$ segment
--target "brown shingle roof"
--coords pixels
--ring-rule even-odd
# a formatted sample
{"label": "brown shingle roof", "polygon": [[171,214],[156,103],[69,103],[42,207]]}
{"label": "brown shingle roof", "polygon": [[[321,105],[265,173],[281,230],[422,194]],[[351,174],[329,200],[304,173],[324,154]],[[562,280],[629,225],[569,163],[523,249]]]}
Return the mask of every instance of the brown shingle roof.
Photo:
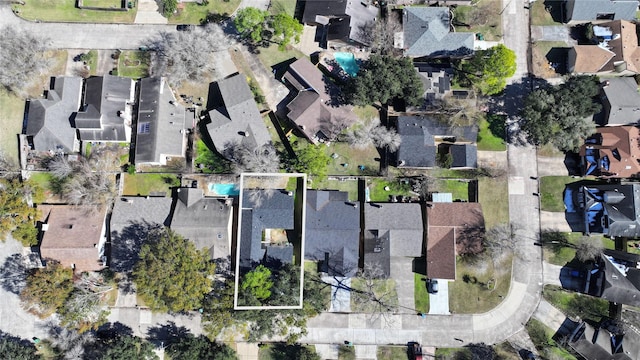
{"label": "brown shingle roof", "polygon": [[[580,155],[584,157],[586,153],[587,148],[598,150],[600,160],[606,155],[609,160],[609,170],[601,169],[603,171],[609,174],[614,177],[626,178],[637,177],[640,173],[640,148],[639,144],[640,138],[640,129],[633,126],[610,126],[597,128],[595,138],[601,137],[601,144],[586,144],[581,147],[580,151]],[[591,165],[588,161],[585,165],[588,169]]]}
{"label": "brown shingle roof", "polygon": [[76,272],[89,271],[96,271],[102,269],[102,264],[99,260],[99,251],[98,246],[103,235],[106,208],[95,211],[95,208],[88,206],[52,205],[41,205],[37,207],[42,211],[42,222],[46,224],[40,247],[41,257],[57,260],[64,266],[70,267],[74,264]]}
{"label": "brown shingle roof", "polygon": [[638,42],[638,37],[636,33],[636,25],[626,20],[621,20],[617,21],[613,21],[602,24],[601,26],[610,27],[614,35],[615,34],[620,34],[619,38],[610,40],[608,43],[612,52],[616,54],[607,66],[613,70],[613,65],[618,62],[623,61],[627,63],[627,69],[636,73],[640,71],[640,64]]}
{"label": "brown shingle roof", "polygon": [[593,45],[577,45],[573,48],[576,53],[576,56],[574,72],[579,73],[596,73],[604,70],[605,66],[614,58],[616,54],[599,46]]}
{"label": "brown shingle roof", "polygon": [[428,276],[437,278],[442,276],[447,279],[455,278],[455,255],[465,253],[477,253],[482,251],[482,234],[484,230],[484,219],[482,213],[481,205],[477,203],[461,203],[430,203],[427,208],[427,252],[426,259]]}

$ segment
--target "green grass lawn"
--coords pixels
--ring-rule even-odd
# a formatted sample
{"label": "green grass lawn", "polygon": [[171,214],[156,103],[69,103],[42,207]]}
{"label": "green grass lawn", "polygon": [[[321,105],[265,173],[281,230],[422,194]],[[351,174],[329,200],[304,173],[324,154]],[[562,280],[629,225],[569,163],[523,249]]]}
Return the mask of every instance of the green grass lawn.
{"label": "green grass lawn", "polygon": [[486,270],[481,271],[458,258],[456,262],[456,281],[449,283],[449,293],[450,311],[453,313],[463,313],[467,314],[478,313],[482,313],[494,308],[501,302],[508,292],[510,286],[511,272],[511,264],[512,260],[510,257],[503,260],[502,263],[495,265],[488,259],[483,259],[482,262],[490,262],[485,265]]}
{"label": "green grass lawn", "polygon": [[456,32],[464,32],[481,33],[486,41],[496,41],[500,40],[502,36],[501,15],[499,14],[502,6],[500,1],[480,1],[476,6],[458,5],[454,10],[454,18],[459,22],[469,25],[471,27],[463,26],[455,26]]}
{"label": "green grass lawn", "polygon": [[509,219],[508,185],[506,176],[503,176],[494,178],[486,177],[479,177],[478,182],[479,202],[482,206],[486,227],[491,227],[500,224],[508,223]]}
{"label": "green grass lawn", "polygon": [[435,179],[434,182],[435,191],[443,193],[451,193],[454,200],[458,199],[468,201],[469,199],[469,191],[468,193],[469,183],[463,180],[447,179]]}
{"label": "green grass lawn", "polygon": [[[374,279],[373,282],[373,292],[377,298],[387,306],[393,307],[398,305],[398,299],[395,280],[391,279]],[[352,291],[351,302],[351,309],[355,312],[372,313],[378,310],[378,303],[373,301],[363,302],[358,302],[355,293]],[[368,292],[369,290],[366,285],[367,280],[357,277],[353,277],[351,281],[351,288],[358,291]]]}
{"label": "green grass lawn", "polygon": [[133,23],[136,13],[136,8],[126,11],[111,11],[89,10],[79,9],[75,7],[75,0],[26,0],[25,5],[15,4],[12,5],[13,10],[18,12],[19,16],[28,20],[34,20],[54,22],[73,22],[96,23]]}
{"label": "green grass lawn", "polygon": [[25,100],[12,93],[8,92],[4,87],[0,87],[0,151],[7,157],[19,165],[18,139],[18,135],[21,131],[25,105]]}
{"label": "green grass lawn", "polygon": [[609,313],[609,302],[603,299],[564,290],[560,287],[551,285],[545,285],[543,292],[543,297],[550,303],[566,314],[572,317],[579,317],[584,320],[589,320],[597,323],[604,317],[608,317]]}
{"label": "green grass lawn", "polygon": [[[392,180],[390,181],[383,178],[369,178],[367,182],[369,189],[370,200],[373,202],[384,202],[389,201],[389,196],[393,195],[412,196],[411,189],[411,185],[407,183],[406,184],[398,180]],[[385,190],[385,186],[389,188],[389,191]]]}
{"label": "green grass lawn", "polygon": [[296,0],[272,0],[269,10],[271,14],[276,15],[280,13],[285,13],[293,17],[296,6]]}
{"label": "green grass lawn", "polygon": [[408,348],[405,346],[378,346],[377,351],[377,358],[387,360],[409,360],[408,353]]}
{"label": "green grass lawn", "polygon": [[216,14],[230,16],[237,8],[240,3],[240,0],[210,0],[208,5],[200,5],[194,2],[181,3],[185,7],[178,10],[178,13],[173,15],[168,19],[170,24],[202,24],[209,14]]}
{"label": "green grass lawn", "polygon": [[[543,247],[544,260],[554,265],[564,266],[570,263],[575,259],[576,251],[572,245],[576,245],[578,241],[584,234],[577,232],[570,233],[550,232],[543,232],[541,239],[543,242],[556,241],[560,242],[556,244],[551,243]],[[615,249],[615,245],[614,241],[601,235],[592,234],[591,237],[600,239],[604,249]]]}
{"label": "green grass lawn", "polygon": [[579,180],[568,176],[547,176],[541,178],[540,183],[541,208],[543,211],[562,212],[566,211],[563,199],[566,184],[572,183]]}
{"label": "green grass lawn", "polygon": [[[346,143],[340,142],[332,142],[329,146],[321,145],[327,155],[331,156],[335,154],[339,155],[335,158],[332,158],[327,170],[327,174],[332,175],[378,175],[380,164],[375,159],[380,156],[375,147],[371,145],[363,149],[353,147]],[[359,169],[360,165],[365,166],[364,170]]]}
{"label": "green grass lawn", "polygon": [[[543,26],[558,25],[562,25],[562,23],[554,21],[554,15],[559,12],[562,6],[562,1],[554,1],[554,2],[547,0],[544,1],[540,0],[541,1],[530,2],[531,21],[531,25],[539,25]],[[545,8],[550,6],[549,11]]]}
{"label": "green grass lawn", "polygon": [[506,143],[504,139],[506,135],[504,125],[505,117],[498,115],[490,115],[485,119],[481,119],[478,124],[479,128],[479,131],[477,139],[477,144],[478,150],[493,151],[506,151]]}
{"label": "green grass lawn", "polygon": [[86,53],[86,58],[85,62],[88,67],[90,71],[90,75],[96,75],[97,68],[98,52],[95,50],[90,50],[90,51]]}
{"label": "green grass lawn", "polygon": [[358,182],[355,180],[348,180],[344,181],[332,180],[325,179],[321,181],[314,181],[313,185],[314,189],[325,190],[337,190],[349,192],[348,193],[349,200],[354,201],[358,201]]}
{"label": "green grass lawn", "polygon": [[423,274],[414,273],[414,295],[415,307],[416,311],[425,314],[429,312],[429,295],[427,290],[426,281],[426,276],[422,275]]}
{"label": "green grass lawn", "polygon": [[196,153],[194,160],[194,165],[197,171],[208,174],[213,173],[228,173],[231,169],[231,163],[222,157],[217,153],[209,149],[202,139],[196,141],[195,147]]}
{"label": "green grass lawn", "polygon": [[267,48],[259,48],[258,51],[259,51],[258,56],[260,60],[267,69],[269,69],[273,66],[280,63],[293,58],[300,59],[298,58],[307,57],[303,53],[294,48],[290,45],[288,45],[285,51],[280,51],[277,44],[272,44]]}
{"label": "green grass lawn", "polygon": [[374,107],[370,105],[366,105],[368,106],[355,106],[353,109],[354,114],[359,118],[362,120],[368,120],[370,119],[379,117],[379,110]]}
{"label": "green grass lawn", "polygon": [[122,7],[122,0],[83,0],[82,5],[86,7],[90,7],[111,8],[118,8]]}
{"label": "green grass lawn", "polygon": [[149,75],[150,56],[148,52],[126,50],[121,52],[118,62],[118,76],[127,77],[137,79],[145,77]]}
{"label": "green grass lawn", "polygon": [[124,185],[123,194],[133,196],[137,195],[144,196],[148,195],[152,192],[165,192],[167,197],[171,195],[171,187],[176,187],[180,185],[180,181],[176,175],[172,174],[152,173],[148,174],[139,173],[134,175],[124,174]]}
{"label": "green grass lawn", "polygon": [[562,359],[567,360],[575,359],[576,358],[554,341],[553,338],[556,330],[550,328],[541,322],[535,319],[530,319],[525,327],[536,349],[540,351],[540,355],[544,355],[544,358]]}

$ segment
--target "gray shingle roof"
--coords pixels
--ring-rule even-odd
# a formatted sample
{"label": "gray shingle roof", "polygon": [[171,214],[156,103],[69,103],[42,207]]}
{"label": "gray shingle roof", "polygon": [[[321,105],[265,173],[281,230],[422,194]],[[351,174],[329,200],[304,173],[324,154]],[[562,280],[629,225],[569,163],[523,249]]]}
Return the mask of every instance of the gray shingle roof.
{"label": "gray shingle roof", "polygon": [[476,145],[468,144],[455,144],[450,146],[450,150],[452,157],[452,168],[477,168],[477,149]]}
{"label": "gray shingle roof", "polygon": [[139,100],[135,154],[135,164],[144,163],[165,164],[168,156],[183,157],[186,143],[185,128],[192,125],[186,123],[186,112],[184,107],[177,102],[167,82],[161,78],[141,78],[140,85],[140,96]]}
{"label": "gray shingle roof", "polygon": [[623,252],[612,250],[606,250],[601,256],[601,260],[604,265],[605,276],[603,278],[602,290],[601,297],[612,302],[634,306],[640,306],[640,270],[636,268],[637,263],[640,262],[640,256],[635,254],[630,254]]}
{"label": "gray shingle roof", "polygon": [[79,131],[80,139],[84,141],[111,141],[124,142],[130,140],[130,125],[131,119],[125,119],[125,111],[128,103],[133,103],[135,87],[132,79],[108,75],[100,77],[92,77],[86,80],[84,106],[84,111],[78,112],[76,119],[76,127]]}
{"label": "gray shingle roof", "polygon": [[566,17],[568,21],[585,21],[596,20],[599,14],[606,14],[613,13],[614,17],[613,20],[634,20],[636,16],[636,11],[638,8],[638,0],[568,0],[566,5],[567,13]]}
{"label": "gray shingle roof", "polygon": [[423,252],[424,228],[422,210],[421,205],[417,203],[367,203],[364,210],[365,222],[365,231],[377,230],[379,235],[388,232],[389,236],[389,242],[390,256],[420,257]]}
{"label": "gray shingle roof", "polygon": [[328,254],[330,264],[323,264],[330,276],[353,276],[358,270],[360,224],[360,209],[348,202],[348,193],[340,191],[328,191],[308,190],[306,194],[305,258],[309,260],[324,261]]}
{"label": "gray shingle roof", "polygon": [[77,77],[57,77],[47,94],[47,98],[32,100],[29,105],[27,125],[25,134],[33,137],[33,145],[36,151],[52,151],[61,150],[67,153],[77,151],[78,145],[76,131],[72,126],[75,114],[80,107],[83,78]]}
{"label": "gray shingle roof", "polygon": [[[591,232],[598,233],[602,232],[602,223],[608,227],[608,235],[612,237],[626,237],[633,238],[640,237],[640,184],[636,183],[632,184],[600,185],[594,185],[584,186],[579,189],[582,197],[581,204],[584,204],[583,213],[585,223],[586,231]],[[606,216],[607,222],[600,221]]]}
{"label": "gray shingle roof", "polygon": [[251,150],[271,142],[271,138],[263,121],[252,93],[246,81],[245,75],[237,74],[216,83],[217,93],[221,106],[208,112],[211,122],[207,126],[207,130],[218,152],[223,153],[228,143],[235,140],[248,146]]}
{"label": "gray shingle roof", "polygon": [[448,7],[431,7],[421,6],[419,7],[404,7],[403,12],[404,55],[414,57],[460,57],[469,55],[473,53],[474,45],[474,33],[458,33],[450,32],[450,15]]}
{"label": "gray shingle roof", "polygon": [[175,231],[194,243],[198,249],[207,249],[212,259],[219,258],[224,258],[230,255],[230,244],[232,203],[230,199],[205,197],[202,189],[188,188],[181,188],[177,191],[178,197],[175,203],[170,227]]}
{"label": "gray shingle roof", "polygon": [[607,113],[604,120],[607,125],[620,125],[635,124],[640,122],[640,95],[637,90],[638,86],[633,77],[613,77],[603,81],[609,84],[602,88],[604,108]]}

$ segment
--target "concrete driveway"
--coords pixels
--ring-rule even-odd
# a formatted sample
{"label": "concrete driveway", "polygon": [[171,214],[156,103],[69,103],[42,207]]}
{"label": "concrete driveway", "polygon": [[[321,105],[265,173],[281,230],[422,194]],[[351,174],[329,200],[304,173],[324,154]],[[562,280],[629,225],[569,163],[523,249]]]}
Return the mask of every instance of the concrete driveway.
{"label": "concrete driveway", "polygon": [[568,26],[531,26],[531,34],[532,40],[539,41],[564,41],[568,46],[572,46],[578,43],[573,39],[570,34],[570,30]]}
{"label": "concrete driveway", "polygon": [[399,304],[398,313],[414,313],[415,306],[414,291],[415,287],[414,282],[414,274],[412,271],[413,258],[401,257],[392,257],[390,261],[390,272],[391,278],[395,280]]}
{"label": "concrete driveway", "polygon": [[322,277],[322,281],[332,285],[331,290],[331,302],[329,311],[334,312],[347,313],[351,311],[350,304],[350,297],[351,293],[348,289],[351,285],[351,278],[337,278],[326,276]]}
{"label": "concrete driveway", "polygon": [[448,281],[444,280],[438,279],[438,283],[439,287],[438,293],[434,294],[430,293],[429,296],[429,314],[446,315],[450,315],[449,306],[449,300]]}

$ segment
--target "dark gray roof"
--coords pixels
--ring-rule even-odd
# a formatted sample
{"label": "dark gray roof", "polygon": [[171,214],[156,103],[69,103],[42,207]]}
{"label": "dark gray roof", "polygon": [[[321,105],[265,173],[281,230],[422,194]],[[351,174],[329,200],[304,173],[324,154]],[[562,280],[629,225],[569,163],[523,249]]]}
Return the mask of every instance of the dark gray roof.
{"label": "dark gray roof", "polygon": [[477,149],[476,145],[470,144],[455,144],[450,146],[450,150],[452,157],[452,168],[477,168]]}
{"label": "dark gray roof", "polygon": [[302,19],[304,23],[311,24],[316,23],[316,15],[339,17],[337,16],[346,15],[346,11],[348,0],[306,0],[304,3],[304,11]]}
{"label": "dark gray roof", "polygon": [[292,263],[293,257],[293,252],[294,248],[291,244],[283,245],[275,245],[272,244],[265,246],[265,260],[268,262],[276,262],[280,264],[287,264]]}
{"label": "dark gray roof", "polygon": [[263,233],[265,229],[286,229],[290,230],[294,228],[294,197],[289,195],[289,191],[274,189],[267,189],[263,190],[243,190],[242,197],[242,206],[240,238],[240,265],[243,267],[250,267],[255,263],[263,260],[265,251],[261,245],[263,238]]}
{"label": "dark gray roof", "polygon": [[348,192],[336,191],[330,191],[308,190],[306,194],[305,258],[309,260],[320,261],[325,261],[328,255],[329,264],[323,264],[330,276],[353,276],[358,270],[360,224],[360,209],[348,201]]}
{"label": "dark gray roof", "polygon": [[[579,354],[588,360],[631,360],[632,358],[625,354],[624,346],[627,342],[623,339],[627,336],[615,335],[603,328],[595,328],[587,323],[583,322],[574,331],[569,340],[568,344]],[[618,348],[618,344],[623,345]]]}
{"label": "dark gray roof", "polygon": [[451,90],[451,81],[453,77],[453,69],[449,66],[440,66],[422,63],[416,63],[415,67],[423,84],[424,92],[424,96],[427,100],[432,101],[436,99],[440,99]]}
{"label": "dark gray roof", "polygon": [[364,209],[365,235],[367,231],[377,230],[379,236],[388,232],[389,239],[388,244],[390,251],[390,256],[418,257],[423,253],[424,228],[422,210],[421,205],[417,203],[366,203]]}
{"label": "dark gray roof", "polygon": [[208,132],[217,150],[222,154],[228,143],[234,141],[241,142],[246,145],[252,150],[256,148],[271,142],[271,137],[261,116],[251,91],[246,81],[245,75],[237,74],[217,82],[215,91],[221,106],[208,112],[211,122],[207,126]]}
{"label": "dark gray roof", "polygon": [[165,164],[168,156],[183,157],[186,139],[184,132],[185,128],[192,125],[185,122],[186,112],[184,107],[177,102],[167,82],[162,78],[155,77],[140,79],[140,92],[136,133],[135,158],[135,163],[144,163]]}
{"label": "dark gray roof", "polygon": [[638,8],[638,0],[568,0],[566,6],[567,16],[567,21],[584,21],[597,20],[599,14],[614,14],[614,18],[611,20],[634,20],[636,16],[636,11]]}
{"label": "dark gray roof", "polygon": [[640,269],[636,268],[640,260],[640,256],[635,254],[612,250],[606,250],[601,256],[605,274],[603,280],[601,297],[612,302],[634,306],[640,306]]}
{"label": "dark gray roof", "polygon": [[328,24],[327,33],[328,40],[354,40],[365,44],[369,41],[362,37],[361,27],[368,22],[373,22],[378,14],[379,9],[374,6],[368,5],[364,2],[343,0],[306,0],[304,5],[303,22],[307,24]]}
{"label": "dark gray roof", "polygon": [[[453,137],[457,143],[458,141],[474,143],[477,140],[478,126],[451,127],[435,118],[427,116],[401,116],[397,118],[397,130],[402,140],[397,153],[397,162],[399,167],[414,167],[419,168],[436,166],[436,158],[437,150],[435,137]],[[469,153],[469,157],[474,156]]]}
{"label": "dark gray roof", "polygon": [[604,120],[607,125],[620,125],[635,124],[640,122],[640,95],[638,92],[638,85],[633,77],[612,77],[602,81],[608,85],[602,87],[604,109],[608,110]]}
{"label": "dark gray roof", "polygon": [[194,243],[198,249],[206,249],[210,254],[212,258],[224,258],[230,255],[229,245],[231,229],[232,199],[205,197],[202,189],[190,188],[181,188],[176,190],[178,195],[175,203],[170,227],[177,232]]}
{"label": "dark gray roof", "polygon": [[473,53],[474,45],[474,33],[460,33],[450,32],[450,13],[448,7],[432,7],[420,6],[418,7],[405,7],[403,10],[403,46],[405,55],[413,57],[460,57],[469,55]]}
{"label": "dark gray roof", "polygon": [[390,277],[390,231],[368,230],[364,231],[364,265],[366,269],[379,269],[384,277]]}
{"label": "dark gray roof", "polygon": [[31,101],[29,105],[27,125],[25,134],[33,137],[33,145],[36,151],[52,151],[61,150],[67,153],[77,151],[78,145],[76,131],[73,125],[75,113],[80,109],[83,78],[78,77],[56,77],[45,99],[36,99]]}
{"label": "dark gray roof", "polygon": [[[632,184],[598,185],[583,186],[579,189],[582,197],[581,204],[587,233],[592,232],[596,233],[601,232],[605,233],[612,237],[624,237],[635,238],[640,237],[640,184]],[[600,220],[606,217],[606,221]],[[604,222],[605,228],[601,228]]]}
{"label": "dark gray roof", "polygon": [[130,128],[131,114],[126,111],[127,105],[133,103],[135,87],[132,79],[108,75],[100,77],[92,77],[86,80],[83,109],[76,115],[76,127],[79,131],[80,139],[84,141],[112,141],[123,142],[131,140],[127,137],[126,128]]}

